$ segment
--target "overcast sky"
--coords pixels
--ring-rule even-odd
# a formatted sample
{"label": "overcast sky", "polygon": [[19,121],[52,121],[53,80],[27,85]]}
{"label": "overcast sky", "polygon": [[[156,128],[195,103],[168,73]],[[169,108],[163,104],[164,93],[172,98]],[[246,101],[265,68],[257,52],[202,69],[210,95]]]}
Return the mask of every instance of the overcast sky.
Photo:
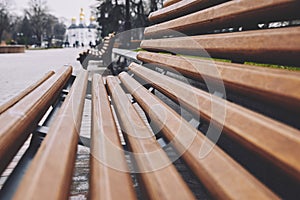
{"label": "overcast sky", "polygon": [[[80,8],[83,8],[86,16],[86,20],[87,24],[90,16],[91,10],[90,6],[91,7],[98,3],[97,2],[96,0],[46,0],[49,9],[52,14],[59,18],[64,17],[62,18],[66,18],[66,23],[70,23],[72,17],[76,17],[77,21],[78,20],[80,11]],[[15,13],[21,14],[25,8],[28,8],[28,4],[29,0],[11,0],[13,9]]]}

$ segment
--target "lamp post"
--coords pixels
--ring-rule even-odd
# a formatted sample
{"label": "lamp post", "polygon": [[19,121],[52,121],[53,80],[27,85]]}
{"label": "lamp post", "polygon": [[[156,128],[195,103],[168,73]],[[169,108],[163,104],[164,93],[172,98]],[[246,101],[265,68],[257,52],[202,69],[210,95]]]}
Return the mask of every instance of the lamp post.
{"label": "lamp post", "polygon": [[20,43],[22,43],[23,35],[23,33],[22,32],[18,32],[17,35],[17,41],[18,45]]}
{"label": "lamp post", "polygon": [[128,47],[130,47],[131,34],[131,30],[130,32],[131,28],[130,15],[130,2],[131,1],[127,0],[125,2],[125,12],[126,10],[125,15],[126,13],[125,20],[125,25],[124,23],[125,29],[125,38],[124,36],[125,42],[124,40],[126,47],[130,48]]}

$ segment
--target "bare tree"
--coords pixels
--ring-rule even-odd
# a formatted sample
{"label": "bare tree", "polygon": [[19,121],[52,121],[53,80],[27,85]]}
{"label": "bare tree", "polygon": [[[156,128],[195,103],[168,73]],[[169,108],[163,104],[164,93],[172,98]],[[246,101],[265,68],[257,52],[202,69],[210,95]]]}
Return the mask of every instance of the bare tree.
{"label": "bare tree", "polygon": [[29,9],[25,10],[26,17],[28,18],[32,31],[34,35],[33,35],[38,43],[41,44],[42,41],[41,40],[43,35],[46,31],[49,26],[48,9],[47,5],[45,4],[48,3],[44,0],[30,0],[29,3]]}
{"label": "bare tree", "polygon": [[9,30],[11,21],[8,10],[9,5],[7,0],[0,0],[0,40],[1,42],[4,31],[8,31]]}

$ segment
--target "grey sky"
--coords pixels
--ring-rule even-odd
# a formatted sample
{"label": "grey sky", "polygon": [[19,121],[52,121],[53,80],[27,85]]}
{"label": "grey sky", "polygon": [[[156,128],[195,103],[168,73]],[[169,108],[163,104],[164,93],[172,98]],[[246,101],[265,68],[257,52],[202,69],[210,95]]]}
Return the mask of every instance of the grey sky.
{"label": "grey sky", "polygon": [[[60,18],[62,17],[66,19],[65,23],[69,24],[71,22],[71,18],[75,16],[78,21],[80,10],[80,8],[83,8],[86,16],[86,21],[87,23],[90,16],[91,11],[90,7],[95,5],[98,2],[95,0],[46,0],[50,11],[50,13],[54,14],[56,17]],[[23,13],[24,8],[27,8],[29,0],[12,0],[11,5],[13,9],[12,9],[15,13],[19,14]]]}

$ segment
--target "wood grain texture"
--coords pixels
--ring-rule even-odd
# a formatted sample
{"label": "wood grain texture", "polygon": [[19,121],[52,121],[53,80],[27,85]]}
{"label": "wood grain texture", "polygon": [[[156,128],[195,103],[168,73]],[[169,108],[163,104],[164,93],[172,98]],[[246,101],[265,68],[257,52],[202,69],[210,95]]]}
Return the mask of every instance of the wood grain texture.
{"label": "wood grain texture", "polygon": [[156,23],[169,20],[178,17],[189,14],[195,11],[198,11],[209,7],[227,1],[225,0],[213,0],[215,1],[207,0],[182,0],[175,3],[173,4],[153,12],[149,14],[149,19],[152,23]]}
{"label": "wood grain texture", "polygon": [[163,6],[166,7],[181,1],[182,0],[166,0],[165,2],[164,0]]}
{"label": "wood grain texture", "polygon": [[48,109],[51,104],[55,101],[61,90],[71,75],[72,71],[72,67],[63,67],[51,77],[41,85],[5,112],[0,115],[0,161],[0,173],[2,173],[5,168],[21,146],[26,140],[31,132],[36,128],[38,123]]}
{"label": "wood grain texture", "polygon": [[[246,27],[250,24],[252,26],[257,26],[258,23],[293,19],[298,19],[299,15],[298,9],[300,5],[299,1],[289,0],[254,0],[250,1],[246,0],[234,0],[206,9],[168,21],[156,24],[145,29],[145,37],[152,37],[170,34],[170,31],[176,31],[188,34],[192,34],[216,30],[224,28],[237,27]],[[182,10],[186,5],[182,2],[183,8],[180,7],[181,3],[178,3],[179,9],[176,4],[151,14],[150,19],[154,17],[158,18],[161,20],[165,17],[168,19],[174,13],[180,16]]]}
{"label": "wood grain texture", "polygon": [[[123,84],[132,95],[154,123],[161,127],[161,130],[165,137],[171,142],[190,168],[213,196],[220,199],[277,199],[279,198],[257,180],[218,147],[213,145],[205,136],[194,128],[173,110],[167,106],[160,100],[143,87],[126,73],[122,72],[119,76]],[[202,157],[202,154],[206,148],[210,151]],[[154,109],[158,107],[162,109]]]}
{"label": "wood grain texture", "polygon": [[136,199],[132,181],[125,158],[124,150],[121,143],[113,116],[105,87],[101,75],[93,75],[92,96],[92,125],[91,146],[90,169],[89,194],[89,199],[101,199],[105,200],[120,199]]}
{"label": "wood grain texture", "polygon": [[82,70],[80,74],[76,79],[72,86],[71,90],[51,125],[47,134],[32,162],[26,172],[13,198],[14,199],[26,199],[30,200],[51,199],[68,199],[70,187],[71,184],[76,155],[78,141],[84,102],[87,85],[88,73]]}
{"label": "wood grain texture", "polygon": [[230,33],[216,34],[195,36],[160,39],[144,40],[141,43],[141,48],[152,51],[164,51],[171,52],[175,54],[193,55],[217,58],[223,58],[231,60],[251,61],[289,65],[299,66],[300,50],[300,27],[288,27],[290,28],[285,28],[262,30],[258,30]]}
{"label": "wood grain texture", "polygon": [[224,84],[227,90],[230,89],[246,96],[250,96],[256,98],[287,108],[300,111],[300,95],[299,91],[300,85],[300,74],[299,72],[268,68],[248,65],[214,61],[213,60],[201,59],[163,54],[148,52],[139,52],[137,56],[138,59],[146,63],[154,64],[167,69],[173,69],[181,74],[192,78],[196,80],[201,80],[209,83]]}
{"label": "wood grain texture", "polygon": [[116,77],[107,77],[107,83],[118,117],[123,133],[124,133],[133,155],[137,164],[143,185],[150,200],[151,199],[196,199],[188,187],[171,162],[166,154],[155,139],[155,135],[150,131],[133,106],[118,82]]}
{"label": "wood grain texture", "polygon": [[300,180],[300,162],[298,153],[300,150],[300,131],[281,123],[235,104],[217,97],[180,81],[165,76],[136,64],[131,64],[129,68],[130,70],[141,78],[145,80],[159,90],[172,99],[178,102],[183,106],[195,114],[200,116],[216,126],[223,128],[224,132],[246,146],[251,150],[261,155],[272,162],[272,163],[299,180]]}

